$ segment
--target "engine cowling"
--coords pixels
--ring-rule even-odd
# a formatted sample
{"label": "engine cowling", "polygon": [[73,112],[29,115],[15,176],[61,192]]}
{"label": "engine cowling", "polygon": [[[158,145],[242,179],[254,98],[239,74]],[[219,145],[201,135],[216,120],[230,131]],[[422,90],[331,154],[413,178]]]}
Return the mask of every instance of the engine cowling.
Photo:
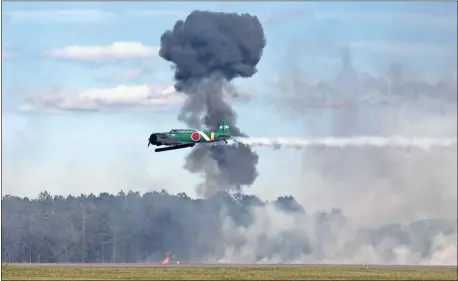
{"label": "engine cowling", "polygon": [[151,143],[151,145],[155,145],[158,146],[163,144],[158,141],[158,136],[155,134],[151,134],[148,140],[149,141],[148,143],[148,147]]}

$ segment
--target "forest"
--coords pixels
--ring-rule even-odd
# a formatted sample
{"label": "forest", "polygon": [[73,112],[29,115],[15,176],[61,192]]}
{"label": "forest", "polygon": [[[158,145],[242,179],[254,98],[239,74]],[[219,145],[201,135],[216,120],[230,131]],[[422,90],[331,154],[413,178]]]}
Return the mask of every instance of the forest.
{"label": "forest", "polygon": [[368,247],[374,250],[379,260],[388,262],[393,259],[393,247],[401,245],[425,259],[430,258],[435,252],[434,240],[437,235],[456,234],[456,221],[438,220],[423,220],[402,225],[394,224],[375,229],[350,229],[344,216],[338,209],[310,214],[291,196],[278,197],[274,202],[264,202],[254,195],[221,192],[209,199],[191,199],[184,193],[173,195],[163,192],[148,192],[142,195],[138,192],[120,192],[116,195],[106,193],[64,197],[42,192],[37,199],[22,198],[8,195],[2,197],[2,262],[111,262],[159,262],[171,250],[179,261],[214,261],[257,262],[261,261],[292,262],[300,260],[310,262],[355,257]]}

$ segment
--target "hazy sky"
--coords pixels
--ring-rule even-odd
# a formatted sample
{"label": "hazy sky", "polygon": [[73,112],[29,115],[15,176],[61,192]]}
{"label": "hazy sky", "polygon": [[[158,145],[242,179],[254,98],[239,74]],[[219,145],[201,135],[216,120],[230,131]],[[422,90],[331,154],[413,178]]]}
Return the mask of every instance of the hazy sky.
{"label": "hazy sky", "polygon": [[[272,93],[272,83],[283,71],[289,60],[300,63],[310,79],[319,80],[333,79],[340,67],[340,47],[351,47],[355,69],[371,73],[379,71],[392,60],[400,60],[413,70],[432,78],[456,72],[457,24],[456,3],[393,3],[357,2],[353,3],[309,2],[229,2],[225,3],[207,2],[144,2],[128,3],[112,2],[22,3],[2,2],[2,118],[2,150],[2,193],[33,197],[45,189],[54,194],[116,192],[122,189],[145,192],[164,188],[174,193],[183,191],[192,196],[200,179],[182,168],[187,149],[166,153],[156,153],[146,145],[150,133],[186,127],[176,119],[183,97],[173,91],[173,71],[170,64],[157,55],[161,35],[193,10],[202,10],[251,13],[258,16],[263,24],[267,45],[254,78],[234,82],[241,93],[248,93],[251,99],[234,101],[239,127],[250,136],[263,137],[279,136],[302,137],[308,134],[298,123],[279,112],[267,93]],[[258,194],[265,199],[294,192],[294,182],[301,179],[292,175],[299,173],[301,157],[297,151],[259,148],[260,160],[258,166],[260,175],[248,192]],[[326,119],[312,120],[319,126],[326,127]],[[278,93],[280,97],[289,93]]]}

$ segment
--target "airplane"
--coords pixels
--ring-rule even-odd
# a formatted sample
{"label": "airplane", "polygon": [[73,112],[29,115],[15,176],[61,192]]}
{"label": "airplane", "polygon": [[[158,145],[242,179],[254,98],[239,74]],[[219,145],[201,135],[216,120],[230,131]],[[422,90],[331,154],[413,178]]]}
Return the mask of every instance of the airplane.
{"label": "airplane", "polygon": [[211,143],[223,141],[227,144],[227,140],[231,138],[230,131],[229,132],[230,127],[228,121],[224,120],[220,122],[220,123],[216,131],[204,131],[192,129],[173,129],[168,132],[159,133],[155,133],[151,134],[148,140],[148,147],[151,145],[161,146],[164,145],[168,147],[163,148],[159,148],[155,149],[155,152],[159,152],[186,148],[195,146],[196,143]]}

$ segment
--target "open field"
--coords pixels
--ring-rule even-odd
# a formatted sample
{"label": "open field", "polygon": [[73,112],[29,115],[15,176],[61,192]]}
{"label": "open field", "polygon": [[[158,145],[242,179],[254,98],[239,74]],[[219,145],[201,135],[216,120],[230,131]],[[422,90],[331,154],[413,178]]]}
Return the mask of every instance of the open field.
{"label": "open field", "polygon": [[2,280],[9,280],[75,280],[79,279],[116,280],[128,279],[147,280],[173,280],[182,279],[215,280],[219,279],[234,280],[341,280],[417,280],[457,280],[457,272],[456,267],[440,268],[424,268],[420,267],[398,268],[384,268],[373,266],[366,267],[360,265],[348,266],[296,265],[246,265],[237,267],[223,264],[217,265],[192,264],[184,265],[169,265],[165,266],[150,264],[147,268],[146,264],[135,268],[130,264],[123,264],[124,266],[110,267],[115,264],[106,264],[95,266],[88,264],[58,264],[41,266],[40,264],[10,264],[2,267]]}

